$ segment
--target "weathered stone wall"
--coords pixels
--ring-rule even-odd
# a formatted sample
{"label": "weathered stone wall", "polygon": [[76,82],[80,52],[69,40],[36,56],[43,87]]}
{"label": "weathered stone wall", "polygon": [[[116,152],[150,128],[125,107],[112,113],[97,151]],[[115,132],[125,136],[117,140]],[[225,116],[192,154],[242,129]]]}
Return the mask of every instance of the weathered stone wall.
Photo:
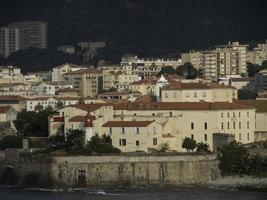
{"label": "weathered stone wall", "polygon": [[193,184],[205,184],[219,177],[218,161],[214,155],[210,155],[206,156],[202,155],[196,155],[192,156],[111,156],[88,156],[66,157],[55,157],[50,160],[45,161],[41,159],[37,160],[25,160],[14,165],[14,168],[18,173],[21,180],[28,174],[38,174],[38,178],[40,182],[53,182],[56,186],[65,187],[75,187],[80,186],[84,187],[97,186],[131,186],[154,185],[170,185]]}

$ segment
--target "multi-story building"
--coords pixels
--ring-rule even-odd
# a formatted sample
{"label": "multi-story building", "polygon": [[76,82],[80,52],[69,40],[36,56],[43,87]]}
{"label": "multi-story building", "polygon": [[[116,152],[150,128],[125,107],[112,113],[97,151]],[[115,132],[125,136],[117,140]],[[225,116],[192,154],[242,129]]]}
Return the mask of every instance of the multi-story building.
{"label": "multi-story building", "polygon": [[51,96],[55,95],[58,90],[65,88],[73,88],[73,85],[69,83],[65,82],[42,82],[37,85],[35,85],[33,89],[36,91],[37,95],[42,96]]}
{"label": "multi-story building", "polygon": [[143,95],[149,95],[153,96],[156,95],[156,87],[157,79],[155,78],[151,78],[147,79],[136,81],[130,84],[129,86],[129,90],[133,91],[137,91],[141,93]]}
{"label": "multi-story building", "polygon": [[63,74],[63,80],[73,85],[73,88],[78,90],[80,96],[85,97],[89,96],[92,97],[96,96],[97,94],[102,92],[103,90],[103,72],[99,70],[91,69],[80,69],[82,70],[74,71]]}
{"label": "multi-story building", "polygon": [[39,71],[37,72],[31,72],[27,74],[32,75],[34,75],[41,81],[39,82],[44,81],[52,81],[52,72],[50,71]]}
{"label": "multi-story building", "polygon": [[20,49],[20,39],[19,30],[16,28],[14,28],[0,27],[0,55],[4,57],[7,57],[12,53]]}
{"label": "multi-story building", "polygon": [[176,82],[172,82],[165,85],[161,88],[161,94],[160,98],[162,102],[233,102],[234,99],[237,99],[237,89],[236,89],[232,87],[222,85],[215,83],[190,83]]}
{"label": "multi-story building", "polygon": [[63,64],[52,69],[52,81],[54,82],[58,82],[63,81],[63,79],[62,75],[66,73],[71,72],[77,71],[82,69],[86,69],[87,68],[79,65],[67,63],[65,64]]}
{"label": "multi-story building", "polygon": [[0,95],[5,96],[27,96],[34,95],[37,93],[31,89],[31,85],[30,84],[18,83],[0,83]]}
{"label": "multi-story building", "polygon": [[12,66],[0,66],[0,83],[10,83],[19,82],[23,82],[23,74],[22,76],[20,68]]}
{"label": "multi-story building", "polygon": [[133,73],[143,78],[148,78],[154,76],[155,76],[160,72],[161,68],[167,66],[171,66],[175,68],[181,65],[183,60],[179,59],[154,59],[156,58],[149,59],[145,59],[139,58],[135,55],[132,55],[128,54],[124,56],[123,56],[121,60],[121,66],[123,66],[123,70],[127,73]]}
{"label": "multi-story building", "polygon": [[256,48],[255,47],[252,51],[248,51],[247,61],[254,64],[261,65],[262,65],[263,61],[267,61],[267,41],[266,39],[266,43],[258,44]]}
{"label": "multi-story building", "polygon": [[20,40],[20,48],[24,49],[33,48],[39,48],[43,49],[47,48],[47,31],[48,27],[47,23],[40,21],[20,21],[22,22],[17,22],[9,24],[8,23],[8,28],[13,29],[17,29],[19,30]]}
{"label": "multi-story building", "polygon": [[214,144],[214,135],[220,133],[233,137],[238,141],[244,143],[249,143],[254,141],[255,122],[255,108],[251,106],[237,103],[217,102],[213,103],[209,102],[181,102],[129,103],[118,104],[100,104],[76,105],[59,109],[57,114],[50,117],[49,124],[50,135],[56,134],[62,126],[65,133],[70,129],[80,129],[86,132],[86,139],[85,143],[95,134],[111,136],[113,145],[123,151],[129,152],[132,151],[147,151],[150,149],[158,149],[161,144],[168,143],[171,150],[180,151],[185,151],[182,147],[182,142],[185,137],[189,137],[194,139],[198,142],[202,142],[207,143],[213,150]]}
{"label": "multi-story building", "polygon": [[123,71],[111,71],[103,70],[103,88],[104,90],[108,90],[112,88],[116,88],[119,91],[128,90],[131,83],[140,79],[137,74],[129,74]]}
{"label": "multi-story building", "polygon": [[192,63],[195,68],[201,69],[204,77],[213,80],[217,81],[221,77],[233,75],[240,75],[245,76],[247,73],[246,69],[247,63],[247,49],[248,45],[243,45],[238,42],[234,42],[227,45],[222,45],[216,46],[212,50],[198,51],[187,53],[182,55],[183,62],[188,62]]}

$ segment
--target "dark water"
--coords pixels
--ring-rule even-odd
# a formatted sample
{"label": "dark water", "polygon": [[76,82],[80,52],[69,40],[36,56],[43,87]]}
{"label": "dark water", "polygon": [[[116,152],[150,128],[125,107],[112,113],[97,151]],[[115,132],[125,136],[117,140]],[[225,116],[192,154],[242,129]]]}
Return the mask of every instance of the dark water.
{"label": "dark water", "polygon": [[130,200],[203,200],[259,200],[267,200],[267,193],[261,192],[254,192],[231,190],[222,189],[194,188],[184,188],[162,189],[94,189],[90,189],[82,191],[71,191],[67,192],[59,191],[47,191],[24,189],[6,189],[0,188],[0,200],[66,200],[125,200],[123,199]]}

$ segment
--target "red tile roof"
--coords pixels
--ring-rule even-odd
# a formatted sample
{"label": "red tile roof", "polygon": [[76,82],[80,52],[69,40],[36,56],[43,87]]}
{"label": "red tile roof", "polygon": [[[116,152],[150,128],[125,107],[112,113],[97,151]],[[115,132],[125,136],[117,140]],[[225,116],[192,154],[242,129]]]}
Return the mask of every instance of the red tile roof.
{"label": "red tile roof", "polygon": [[143,103],[141,102],[137,103],[133,102],[133,103],[129,102],[128,103],[122,104],[114,104],[113,107],[114,110],[222,110],[243,109],[253,109],[253,107],[249,105],[246,105],[238,103],[218,102],[213,103],[209,102],[157,102]]}
{"label": "red tile roof", "polygon": [[12,108],[10,106],[0,106],[0,113],[6,113]]}
{"label": "red tile roof", "polygon": [[236,102],[240,104],[251,106],[255,107],[256,108],[256,112],[267,112],[267,100],[237,100]]}
{"label": "red tile roof", "polygon": [[155,121],[109,121],[104,124],[103,123],[103,127],[146,127],[152,123],[153,122]]}
{"label": "red tile roof", "polygon": [[9,100],[22,101],[26,101],[27,99],[27,98],[20,96],[0,96],[0,101],[3,100]]}
{"label": "red tile roof", "polygon": [[222,88],[231,88],[231,87],[216,83],[200,83],[202,82],[197,83],[191,82],[193,83],[186,83],[175,81],[170,81],[169,84],[163,87],[162,90],[181,90],[183,89],[187,90],[192,89],[205,89]]}
{"label": "red tile roof", "polygon": [[72,105],[72,107],[75,107],[80,109],[83,110],[90,112],[92,112],[99,109],[100,108],[104,106],[107,106],[112,104],[102,103],[93,103],[91,104],[80,104]]}

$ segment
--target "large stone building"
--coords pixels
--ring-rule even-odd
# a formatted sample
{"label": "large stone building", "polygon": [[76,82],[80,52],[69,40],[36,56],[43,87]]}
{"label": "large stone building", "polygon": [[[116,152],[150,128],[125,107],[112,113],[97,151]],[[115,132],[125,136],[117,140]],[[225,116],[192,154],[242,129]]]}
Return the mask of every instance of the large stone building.
{"label": "large stone building", "polygon": [[48,27],[47,23],[40,21],[20,21],[22,22],[17,22],[9,24],[8,23],[8,28],[13,29],[17,29],[19,30],[20,40],[20,48],[24,49],[33,48],[38,48],[43,49],[47,48],[47,32]]}
{"label": "large stone building", "polygon": [[72,72],[77,71],[82,69],[86,69],[87,68],[79,65],[68,63],[64,63],[66,64],[63,64],[53,68],[52,71],[52,81],[54,82],[58,82],[63,81],[63,74],[70,72]]}
{"label": "large stone building", "polygon": [[66,132],[70,129],[80,129],[85,131],[87,140],[93,135],[97,134],[102,135],[106,134],[111,136],[113,145],[123,151],[147,151],[150,149],[158,149],[161,144],[168,143],[171,150],[182,151],[182,142],[185,137],[189,137],[193,138],[198,142],[204,142],[210,145],[211,149],[213,148],[213,140],[214,134],[221,133],[234,137],[238,141],[244,143],[254,142],[255,120],[255,109],[251,106],[236,103],[218,102],[213,103],[207,102],[202,103],[184,102],[175,103],[165,102],[160,103],[139,103],[105,104],[95,104],[70,106],[60,109],[55,115],[50,117],[49,124],[50,135],[56,134],[60,128]]}

